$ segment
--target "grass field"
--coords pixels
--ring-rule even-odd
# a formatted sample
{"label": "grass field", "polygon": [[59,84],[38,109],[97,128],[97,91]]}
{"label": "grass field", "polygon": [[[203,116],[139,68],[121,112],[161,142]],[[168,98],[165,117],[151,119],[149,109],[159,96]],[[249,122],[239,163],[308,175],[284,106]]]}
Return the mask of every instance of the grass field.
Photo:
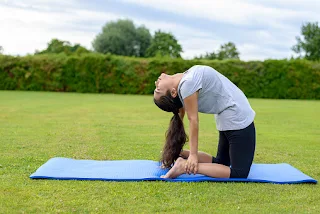
{"label": "grass field", "polygon": [[[89,94],[0,91],[0,213],[168,213],[320,213],[320,184],[283,185],[248,183],[207,183],[125,182],[35,180],[29,179],[29,175],[49,159],[53,157],[65,157],[81,159],[111,160],[126,159],[142,159],[159,160],[165,133],[171,114],[160,111],[153,103],[151,96],[100,94]],[[315,179],[320,181],[320,101],[250,99],[251,104],[257,114],[255,121],[257,133],[257,143],[254,163],[289,163]],[[200,127],[199,150],[215,154],[217,145],[218,133],[215,128],[213,115],[200,114]]]}

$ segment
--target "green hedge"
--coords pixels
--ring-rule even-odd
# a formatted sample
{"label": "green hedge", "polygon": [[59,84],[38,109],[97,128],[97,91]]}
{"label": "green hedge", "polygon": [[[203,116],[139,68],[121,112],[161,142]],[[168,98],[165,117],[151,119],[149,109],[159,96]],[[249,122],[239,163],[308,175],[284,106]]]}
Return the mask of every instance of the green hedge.
{"label": "green hedge", "polygon": [[171,74],[182,72],[196,64],[208,65],[214,68],[226,76],[238,86],[249,97],[255,98],[306,99],[320,99],[320,63],[312,62],[304,60],[267,60],[263,62],[257,61],[245,62],[237,60],[227,60],[223,61],[207,60],[157,59],[158,58],[148,59],[121,57],[117,56],[96,54],[87,54],[79,56],[51,55],[44,55],[17,57],[0,55],[0,90],[23,90],[99,93],[140,94],[152,94],[154,89],[154,82],[159,75],[163,72]]}

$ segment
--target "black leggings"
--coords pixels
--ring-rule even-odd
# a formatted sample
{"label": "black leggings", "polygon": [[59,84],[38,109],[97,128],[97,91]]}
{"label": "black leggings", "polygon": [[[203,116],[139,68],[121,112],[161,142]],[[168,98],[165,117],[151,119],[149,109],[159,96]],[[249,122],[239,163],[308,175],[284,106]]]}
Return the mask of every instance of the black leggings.
{"label": "black leggings", "polygon": [[213,157],[212,162],[225,165],[230,166],[231,170],[230,174],[230,178],[247,178],[251,167],[254,156],[256,140],[255,127],[253,121],[249,126],[243,129],[239,130],[219,131],[219,142],[218,146],[217,157]]}

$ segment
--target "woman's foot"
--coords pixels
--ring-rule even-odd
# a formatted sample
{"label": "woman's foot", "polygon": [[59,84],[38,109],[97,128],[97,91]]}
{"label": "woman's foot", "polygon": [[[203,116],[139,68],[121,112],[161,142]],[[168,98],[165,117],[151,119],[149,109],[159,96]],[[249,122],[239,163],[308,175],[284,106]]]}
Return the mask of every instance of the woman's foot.
{"label": "woman's foot", "polygon": [[179,157],[176,161],[173,167],[168,171],[166,175],[161,176],[161,178],[175,178],[179,176],[180,175],[185,173],[185,168],[186,160],[180,157]]}

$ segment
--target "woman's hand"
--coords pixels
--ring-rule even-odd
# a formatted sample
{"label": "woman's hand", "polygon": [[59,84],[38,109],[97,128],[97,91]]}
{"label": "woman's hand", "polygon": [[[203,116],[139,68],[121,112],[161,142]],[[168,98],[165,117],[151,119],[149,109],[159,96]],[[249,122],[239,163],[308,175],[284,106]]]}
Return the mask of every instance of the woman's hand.
{"label": "woman's hand", "polygon": [[190,154],[186,163],[185,168],[186,173],[191,174],[191,173],[196,174],[198,170],[198,155],[196,154]]}

